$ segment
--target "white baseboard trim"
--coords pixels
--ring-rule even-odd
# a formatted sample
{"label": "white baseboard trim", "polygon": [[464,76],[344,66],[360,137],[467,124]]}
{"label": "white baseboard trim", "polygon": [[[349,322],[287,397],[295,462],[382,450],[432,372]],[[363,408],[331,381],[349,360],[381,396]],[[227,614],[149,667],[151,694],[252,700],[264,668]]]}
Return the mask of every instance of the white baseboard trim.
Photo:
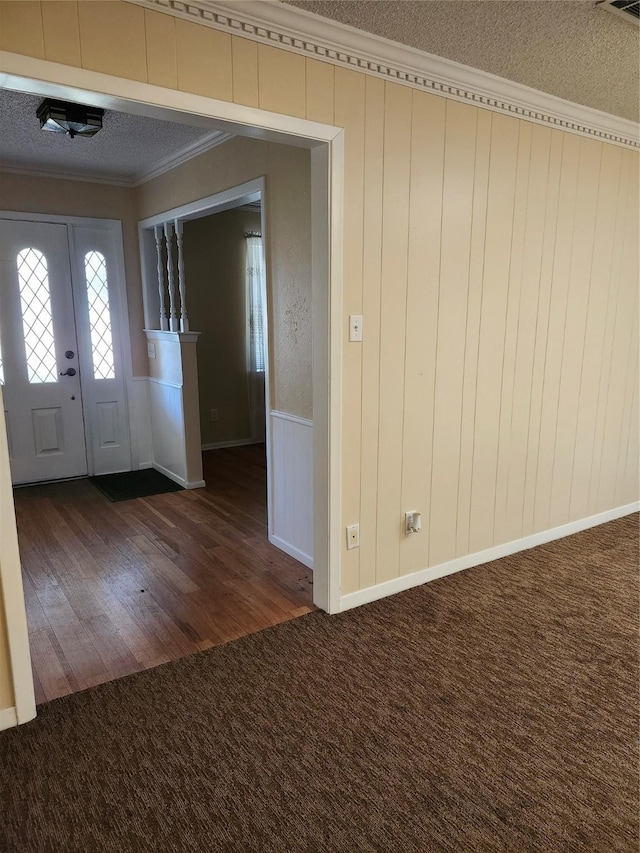
{"label": "white baseboard trim", "polygon": [[340,600],[340,612],[392,595],[457,572],[548,543],[625,516],[640,510],[639,501],[560,526],[478,552],[460,557],[450,561],[361,590],[342,596]]}
{"label": "white baseboard trim", "polygon": [[313,558],[275,535],[270,534],[268,537],[269,542],[313,571]]}
{"label": "white baseboard trim", "polygon": [[0,710],[0,731],[14,727],[18,725],[17,711],[15,707],[12,707]]}
{"label": "white baseboard trim", "polygon": [[202,480],[195,481],[189,481],[185,483],[184,488],[188,490],[193,489],[203,488],[207,485],[203,478]]}
{"label": "white baseboard trim", "polygon": [[202,488],[206,486],[206,482],[204,480],[192,481],[187,481],[183,478],[161,465],[154,462],[152,466],[153,468],[161,473],[168,478],[180,485],[186,489],[191,489]]}
{"label": "white baseboard trim", "polygon": [[263,444],[265,443],[264,439],[246,438],[248,439],[240,439],[221,441],[219,442],[202,444],[201,447],[202,451],[221,449],[232,447],[253,445],[258,444]]}

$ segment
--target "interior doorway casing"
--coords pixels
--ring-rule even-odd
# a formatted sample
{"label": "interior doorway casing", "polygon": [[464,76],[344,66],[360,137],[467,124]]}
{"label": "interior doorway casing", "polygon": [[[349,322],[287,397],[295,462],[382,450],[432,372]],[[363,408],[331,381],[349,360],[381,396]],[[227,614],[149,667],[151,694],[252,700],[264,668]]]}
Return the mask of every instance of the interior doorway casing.
{"label": "interior doorway casing", "polygon": [[[341,396],[343,258],[344,133],[341,128],[139,82],[4,51],[0,87],[170,120],[189,117],[191,122],[247,135],[311,149],[312,216],[313,394],[314,428],[314,604],[331,614],[340,610],[340,575],[342,546],[341,491]],[[6,610],[21,615],[10,623],[8,637],[18,723],[34,717],[35,711],[26,626],[24,597],[19,577],[19,563],[9,555],[5,561],[0,544],[0,570]]]}

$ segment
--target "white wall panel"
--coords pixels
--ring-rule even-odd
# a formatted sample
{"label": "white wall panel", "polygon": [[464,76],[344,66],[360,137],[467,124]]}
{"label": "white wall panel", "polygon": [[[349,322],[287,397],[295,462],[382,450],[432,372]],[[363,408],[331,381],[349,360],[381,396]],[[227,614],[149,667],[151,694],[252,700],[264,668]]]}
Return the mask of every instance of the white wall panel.
{"label": "white wall panel", "polygon": [[152,467],[152,440],[150,407],[149,380],[147,376],[132,377],[128,384],[127,394],[130,424],[132,455],[132,469]]}
{"label": "white wall panel", "polygon": [[152,378],[149,382],[149,393],[152,430],[153,463],[156,468],[184,486],[186,478],[185,450],[183,420],[182,390],[180,386]]}
{"label": "white wall panel", "polygon": [[311,421],[272,410],[270,414],[271,425],[272,460],[271,485],[271,527],[269,539],[275,545],[309,567],[313,568],[313,425]]}

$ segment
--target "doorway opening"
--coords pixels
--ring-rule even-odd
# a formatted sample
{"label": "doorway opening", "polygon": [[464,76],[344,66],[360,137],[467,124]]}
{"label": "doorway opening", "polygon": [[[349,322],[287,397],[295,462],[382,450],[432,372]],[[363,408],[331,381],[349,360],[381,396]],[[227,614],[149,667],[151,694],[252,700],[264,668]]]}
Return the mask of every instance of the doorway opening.
{"label": "doorway opening", "polygon": [[[288,151],[286,184],[272,175],[270,197],[266,192],[264,176],[141,220],[139,228],[146,331],[150,361],[152,415],[181,408],[184,436],[172,418],[156,416],[153,428],[165,434],[163,446],[171,448],[171,458],[155,458],[166,474],[187,487],[207,481],[195,460],[201,450],[210,461],[218,449],[263,444],[266,469],[268,541],[309,568],[314,568],[313,467],[313,379],[311,365],[313,314],[305,281],[311,268],[310,211],[289,201],[291,186],[304,194],[309,185],[309,164],[301,153]],[[194,352],[193,363],[198,379],[198,411],[184,402],[168,402],[167,378],[174,375],[176,357],[180,358],[189,345]],[[267,213],[270,201],[277,214],[271,227]],[[174,446],[182,444],[185,460],[178,460]],[[189,450],[189,431],[197,436],[195,449]],[[171,240],[175,234],[177,247],[172,259]],[[286,247],[293,241],[295,253]],[[174,345],[180,340],[182,353]]]}
{"label": "doorway opening", "polygon": [[[238,595],[237,581],[247,581],[247,552],[253,550],[260,558],[264,575],[278,570],[266,550],[267,543],[250,542],[243,555],[229,548],[221,531],[227,534],[235,528],[237,533],[247,533],[244,522],[235,517],[232,509],[206,499],[206,490],[190,489],[179,493],[186,525],[179,530],[169,496],[143,502],[134,513],[126,509],[124,504],[111,507],[113,514],[105,513],[82,491],[86,486],[86,481],[78,481],[73,487],[78,489],[77,504],[66,497],[60,498],[56,492],[64,486],[59,483],[38,487],[41,491],[38,497],[32,490],[24,507],[18,507],[18,524],[33,511],[38,522],[31,528],[37,531],[34,541],[23,548],[23,558],[31,550],[35,555],[48,540],[58,551],[58,558],[62,550],[77,574],[97,570],[96,556],[102,554],[110,561],[111,581],[120,580],[122,585],[113,587],[115,598],[111,598],[111,605],[116,608],[121,595],[133,595],[133,589],[140,587],[136,595],[143,596],[148,592],[145,577],[130,571],[133,562],[132,551],[119,544],[117,533],[127,534],[134,551],[147,557],[164,581],[170,576],[182,595],[196,598],[197,586],[211,564],[225,563],[232,579],[217,588],[212,598],[212,608],[219,607],[220,602]],[[276,130],[275,137],[284,144],[294,143],[303,148],[314,147],[310,157],[320,218],[316,212],[315,240],[312,249],[315,259],[310,277],[314,283],[313,305],[321,310],[314,314],[314,367],[313,371],[314,419],[313,437],[309,441],[312,461],[310,466],[319,476],[312,478],[311,489],[321,500],[316,502],[315,522],[312,537],[322,544],[316,555],[316,579],[314,594],[325,609],[332,609],[329,600],[328,524],[329,510],[328,467],[329,452],[328,433],[329,420],[328,365],[329,341],[327,331],[330,313],[327,280],[329,259],[327,248],[328,222],[329,157],[326,146],[309,136],[305,139],[290,133],[286,136]],[[154,384],[150,367],[146,378],[132,373],[127,383],[127,401],[129,408],[133,466],[143,467],[144,429],[140,414],[142,398],[150,396],[149,388]],[[162,596],[155,597],[152,608],[142,609],[129,625],[133,635],[142,629],[142,635],[151,631],[164,638],[171,637],[171,642],[185,654],[186,643],[177,636],[166,615],[166,608],[175,602],[177,592],[165,588],[164,604],[159,601]],[[59,599],[58,615],[65,613],[67,621],[73,627],[68,630],[60,623],[49,644],[58,654],[64,636],[78,638],[76,621],[93,620],[105,626],[105,614],[97,612],[88,598],[70,603],[66,590],[58,583],[49,585],[49,593],[56,585],[66,600]],[[266,592],[256,580],[249,599],[256,612],[275,606],[282,613],[285,609],[282,598]],[[185,535],[207,553],[204,560],[200,550],[195,559],[196,568],[191,578],[183,569],[184,550],[177,539]],[[152,107],[117,96],[118,105],[132,112],[153,113],[166,119],[171,107]],[[59,668],[66,674],[75,667],[72,645],[67,645],[70,655],[58,656]],[[148,647],[137,654],[137,659],[144,658],[145,665],[153,665],[162,660]],[[227,467],[230,482],[255,479],[255,472],[232,473],[230,463]],[[99,674],[86,672],[75,680],[83,687],[102,679]],[[214,121],[227,127],[232,123],[227,119],[210,117],[207,121],[200,115],[191,116],[197,126]],[[197,628],[192,639],[199,648],[224,639],[208,637],[203,639]],[[39,92],[39,84],[34,81],[14,81],[26,92]],[[30,618],[32,624],[42,617],[37,608],[43,604],[36,591],[36,601],[31,609]],[[86,90],[81,93],[83,102],[99,101],[106,96]],[[242,131],[255,135],[258,128],[232,124],[237,136],[243,139]],[[228,461],[250,451],[238,448],[225,448]],[[113,664],[114,672],[123,663],[126,670],[126,656],[122,647]],[[230,633],[239,630],[239,618],[227,617]],[[305,604],[298,607],[287,606],[289,615],[298,615],[310,606]],[[216,531],[206,514],[210,507],[220,523]],[[73,531],[77,541],[63,543],[61,532]],[[83,529],[82,513],[77,509],[80,503],[91,515]],[[150,531],[154,540],[154,549],[150,552],[144,539]],[[211,616],[205,607],[206,619],[201,607],[198,611],[202,626]],[[302,576],[284,581],[284,585],[301,583]],[[257,135],[268,136],[274,132],[270,129],[258,129]],[[131,319],[132,295],[129,289],[127,295],[129,314]],[[60,84],[60,96],[69,97],[64,85]],[[134,522],[139,523],[145,532],[141,534],[134,529]],[[161,619],[150,627],[152,612]],[[117,630],[121,639],[128,629],[122,626]],[[299,565],[290,558],[290,566],[295,565],[294,573],[299,572]],[[314,429],[316,412],[319,416],[319,430]],[[290,414],[288,422],[294,424],[297,414]],[[275,412],[265,410],[265,421]],[[149,332],[157,331],[145,323]],[[180,113],[181,118],[190,118],[186,113]],[[91,640],[94,646],[100,645],[97,640]],[[155,436],[151,435],[151,443],[155,445]],[[320,569],[318,573],[318,553],[320,557]],[[315,381],[316,376],[321,380],[319,386]],[[338,589],[334,586],[334,600]],[[111,96],[110,105],[116,103]],[[83,616],[77,615],[84,608]],[[218,111],[220,105],[211,108]],[[316,408],[316,396],[320,401]],[[275,143],[266,142],[273,148]],[[51,92],[51,83],[46,89]]]}

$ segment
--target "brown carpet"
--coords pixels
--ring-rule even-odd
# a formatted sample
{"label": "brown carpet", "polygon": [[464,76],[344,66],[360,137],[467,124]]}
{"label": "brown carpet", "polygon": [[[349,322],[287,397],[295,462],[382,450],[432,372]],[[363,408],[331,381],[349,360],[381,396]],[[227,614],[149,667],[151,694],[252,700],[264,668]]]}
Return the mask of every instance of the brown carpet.
{"label": "brown carpet", "polygon": [[0,734],[0,850],[21,852],[202,851],[341,853],[438,853],[442,851],[524,851],[609,853],[638,850],[637,635],[638,518],[633,516],[540,548],[458,574],[334,618],[318,612],[223,646],[49,703],[33,723]]}

